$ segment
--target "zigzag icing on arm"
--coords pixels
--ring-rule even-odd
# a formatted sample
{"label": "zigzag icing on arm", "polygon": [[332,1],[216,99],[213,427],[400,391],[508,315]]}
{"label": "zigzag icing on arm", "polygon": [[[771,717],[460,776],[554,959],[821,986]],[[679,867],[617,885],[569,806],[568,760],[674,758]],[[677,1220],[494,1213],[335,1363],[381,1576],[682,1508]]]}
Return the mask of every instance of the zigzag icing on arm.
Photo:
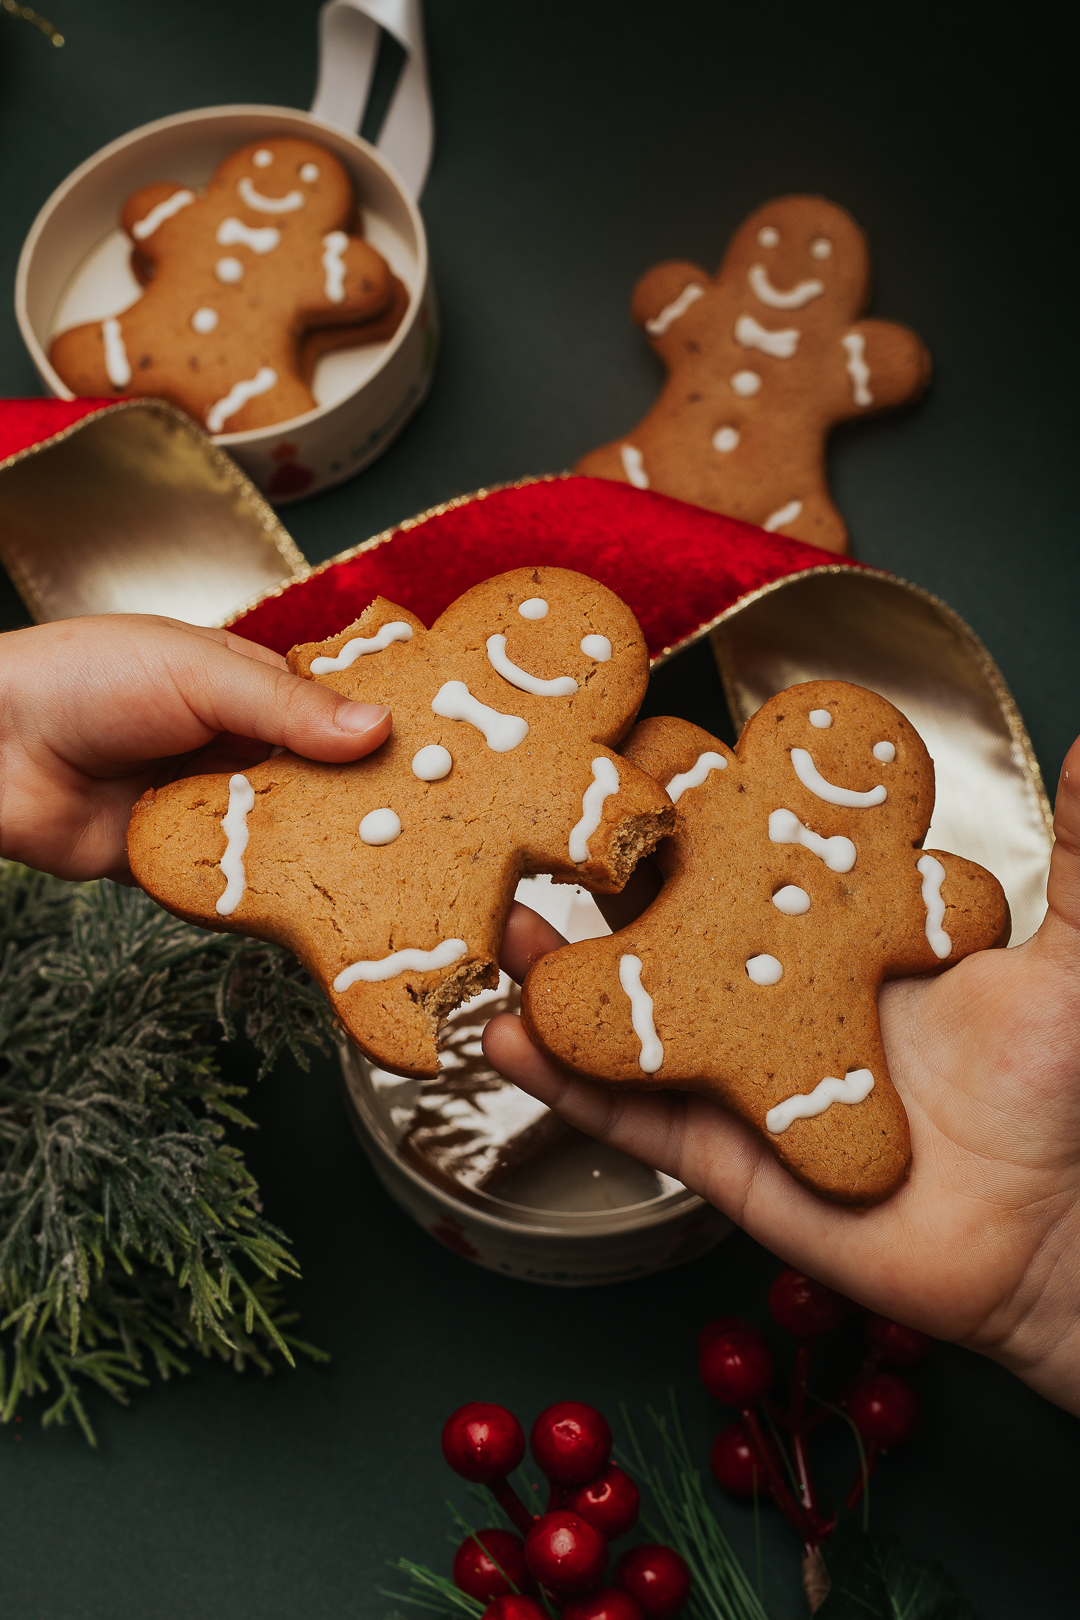
{"label": "zigzag icing on arm", "polygon": [[692,768],[687,772],[675,775],[667,784],[666,790],[673,803],[677,803],[685,791],[702,785],[711,771],[726,769],[727,761],[724,756],[714,751],[709,751],[701,754]]}
{"label": "zigzag icing on arm", "polygon": [[704,296],[705,289],[698,283],[690,282],[674,300],[663,308],[656,316],[645,323],[646,332],[654,336],[663,335],[674,322],[698,299]]}
{"label": "zigzag icing on arm", "polygon": [[243,774],[234,774],[230,779],[229,807],[221,825],[227,836],[227,846],[220,862],[220,868],[227,881],[226,889],[216,902],[216,911],[223,916],[231,915],[239,903],[246,889],[246,871],[243,858],[249,839],[247,818],[254,807],[256,792]]}
{"label": "zigzag icing on arm", "polygon": [[783,1134],[796,1120],[814,1117],[824,1112],[834,1103],[855,1105],[864,1101],[874,1087],[874,1079],[870,1070],[864,1068],[848,1071],[844,1079],[826,1077],[808,1094],[796,1094],[770,1109],[766,1116],[766,1128],[773,1134]]}
{"label": "zigzag icing on arm", "polygon": [[941,892],[941,886],[946,875],[944,866],[933,856],[923,855],[917,863],[917,869],[923,878],[921,896],[927,911],[925,926],[926,936],[936,956],[941,959],[948,957],[952,950],[951,938],[942,927],[946,907]]}
{"label": "zigzag icing on arm", "polygon": [[590,853],[588,841],[600,825],[603,804],[606,798],[619,790],[619,779],[617,770],[613,762],[604,756],[593,760],[591,769],[593,780],[583,794],[582,805],[582,816],[570,833],[568,845],[570,859],[576,864],[581,864],[589,859]]}
{"label": "zigzag icing on arm", "polygon": [[653,1014],[653,1000],[641,983],[642,961],[636,955],[626,954],[620,957],[619,972],[620,984],[630,1001],[632,1027],[640,1042],[639,1067],[646,1073],[653,1073],[661,1067],[664,1059],[664,1049],[655,1029]]}
{"label": "zigzag icing on arm", "polygon": [[185,188],[178,191],[152,209],[143,219],[132,226],[131,235],[136,241],[143,241],[153,234],[160,225],[196,200],[194,192]]}
{"label": "zigzag icing on arm", "polygon": [[412,627],[403,621],[394,621],[381,627],[373,638],[356,637],[347,641],[335,657],[318,657],[311,661],[310,673],[317,675],[341,671],[351,666],[359,657],[385,650],[394,641],[409,641],[413,635]]}
{"label": "zigzag icing on arm", "polygon": [[332,983],[337,994],[346,991],[356,982],[379,983],[394,977],[408,970],[419,971],[441,970],[451,965],[466,954],[467,947],[463,939],[446,939],[430,951],[409,948],[395,952],[380,960],[360,961],[341,971]]}

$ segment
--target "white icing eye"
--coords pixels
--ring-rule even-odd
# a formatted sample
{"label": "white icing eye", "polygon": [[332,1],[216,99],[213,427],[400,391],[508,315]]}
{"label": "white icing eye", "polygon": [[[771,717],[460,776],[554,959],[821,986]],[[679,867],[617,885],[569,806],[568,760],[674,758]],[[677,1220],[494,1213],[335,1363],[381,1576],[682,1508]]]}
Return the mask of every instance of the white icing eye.
{"label": "white icing eye", "polygon": [[831,257],[833,246],[829,239],[822,237],[814,240],[810,246],[811,255],[818,260],[826,260]]}
{"label": "white icing eye", "polygon": [[195,332],[205,335],[213,332],[218,324],[219,318],[218,313],[210,307],[201,307],[193,313],[190,324]]}
{"label": "white icing eye", "polygon": [[717,431],[712,440],[713,448],[722,453],[729,453],[737,447],[740,437],[739,432],[731,427],[724,427]]}
{"label": "white icing eye", "polygon": [[242,279],[244,272],[243,265],[237,258],[229,256],[219,260],[215,266],[215,274],[220,281],[227,284],[236,284]]}
{"label": "white icing eye", "polygon": [[812,725],[819,729],[825,729],[830,728],[833,722],[831,713],[825,709],[817,709],[809,713],[809,720]]}
{"label": "white icing eye", "polygon": [[300,169],[299,174],[302,181],[309,184],[313,184],[318,180],[320,173],[318,165],[311,163],[306,163]]}
{"label": "white icing eye", "polygon": [[894,761],[896,756],[895,746],[889,741],[880,741],[873,746],[872,752],[875,759],[886,764]]}
{"label": "white icing eye", "polygon": [[412,761],[412,769],[415,776],[423,781],[435,781],[444,778],[449,772],[453,763],[451,753],[442,745],[428,745],[417,752]]}
{"label": "white icing eye", "polygon": [[365,815],[359,826],[359,836],[364,843],[371,846],[382,846],[393,842],[401,833],[402,827],[399,817],[390,807],[384,807],[372,811]]}
{"label": "white icing eye", "polygon": [[749,370],[744,370],[736,373],[731,380],[731,385],[736,394],[742,397],[750,397],[756,394],[761,386],[761,379],[759,375]]}
{"label": "white icing eye", "polygon": [[592,634],[583,638],[580,644],[581,650],[589,657],[599,662],[608,662],[612,656],[612,646],[608,638],[598,634]]}
{"label": "white icing eye", "polygon": [[805,914],[810,908],[811,902],[809,894],[797,885],[786,885],[772,896],[772,903],[783,915],[794,916]]}
{"label": "white icing eye", "polygon": [[747,975],[756,986],[768,986],[778,983],[783,975],[782,965],[776,958],[768,954],[761,954],[747,960],[745,964]]}
{"label": "white icing eye", "polygon": [[273,153],[266,149],[259,149],[253,155],[252,161],[254,166],[261,169],[268,167],[273,163]]}
{"label": "white icing eye", "polygon": [[780,234],[774,227],[766,226],[760,229],[757,236],[757,241],[762,248],[774,248],[780,243]]}
{"label": "white icing eye", "polygon": [[540,597],[528,599],[520,604],[518,611],[523,618],[534,621],[544,619],[549,611],[548,603]]}

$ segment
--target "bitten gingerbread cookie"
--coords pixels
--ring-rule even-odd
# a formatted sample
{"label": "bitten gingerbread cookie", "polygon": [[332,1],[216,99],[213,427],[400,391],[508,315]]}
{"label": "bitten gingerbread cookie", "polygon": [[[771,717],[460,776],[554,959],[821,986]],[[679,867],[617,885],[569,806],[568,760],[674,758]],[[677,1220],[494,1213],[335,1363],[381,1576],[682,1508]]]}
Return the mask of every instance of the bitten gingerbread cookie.
{"label": "bitten gingerbread cookie", "polygon": [[860,319],[870,296],[870,262],[865,236],[847,212],[821,198],[794,195],[769,203],[752,214],[733,238],[715,279],[693,264],[676,262],[656,266],[638,282],[631,310],[670,375],[655,406],[629,434],[583,457],[574,470],[653,489],[839,553],[847,547],[847,530],[831,499],[826,478],[826,435],[835,424],[913,401],[922,393],[930,377],[930,357],[916,334],[895,323]]}
{"label": "bitten gingerbread cookie", "polygon": [[[309,383],[316,356],[302,353],[305,335],[334,332],[336,341],[324,337],[321,349],[386,338],[387,314],[404,312],[399,289],[383,257],[351,230],[357,214],[351,181],[339,159],[314,142],[276,136],[244,147],[224,160],[201,195],[189,187],[163,183],[145,187],[127,200],[120,221],[133,242],[135,263],[146,290],[137,302],[114,318],[73,328],[54,339],[49,358],[60,376],[77,395],[154,396],[172,401],[214,434],[251,430],[298,416],[316,407]],[[360,323],[370,323],[367,335],[357,336]]]}
{"label": "bitten gingerbread cookie", "polygon": [[153,898],[186,920],[277,942],[292,949],[323,987],[352,1040],[381,1066],[410,1074],[438,1073],[436,1039],[441,1019],[465,998],[498,982],[497,954],[507,911],[522,875],[547,872],[599,892],[618,892],[636,863],[674,824],[674,812],[664,790],[644,771],[611,751],[632,722],[646,690],[649,657],[634,614],[613,592],[578,574],[554,568],[519,569],[475,587],[450,606],[429,632],[415,616],[380,598],[337,637],[292,649],[289,667],[355,700],[391,705],[393,734],[375,753],[349,766],[319,764],[283,754],[239,774],[190,778],[144,796],[134,808],[127,839],[132,872]]}
{"label": "bitten gingerbread cookie", "polygon": [[624,757],[665,783],[677,807],[677,830],[658,856],[667,881],[657,899],[634,924],[609,937],[568,946],[537,961],[524,982],[523,1015],[532,1038],[555,1059],[577,1073],[621,1086],[678,1088],[709,1094],[746,1120],[801,1182],[831,1199],[864,1207],[883,1198],[904,1178],[910,1154],[906,1114],[888,1075],[878,1022],[877,993],[883,979],[938,970],[1008,938],[1008,910],[1000,884],[979,865],[949,854],[920,850],[934,804],[934,767],[915,729],[889,702],[847,683],[819,681],[796,686],[769,700],[747,724],[735,751],[681,719],[649,719],[632,732]]}

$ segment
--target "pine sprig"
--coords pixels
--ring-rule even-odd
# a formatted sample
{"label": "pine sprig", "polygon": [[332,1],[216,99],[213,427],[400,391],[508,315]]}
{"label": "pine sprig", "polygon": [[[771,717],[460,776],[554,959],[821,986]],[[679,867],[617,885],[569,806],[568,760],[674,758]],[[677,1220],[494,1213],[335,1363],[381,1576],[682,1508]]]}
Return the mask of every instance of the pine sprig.
{"label": "pine sprig", "polygon": [[308,1046],[325,1047],[334,1027],[327,1004],[296,964],[275,948],[191,928],[138,894],[105,882],[76,886],[0,863],[0,1349],[0,1419],[9,1420],[23,1395],[60,1390],[44,1421],[75,1417],[94,1438],[78,1389],[89,1380],[122,1401],[148,1362],[162,1376],[188,1368],[183,1353],[195,1351],[268,1368],[271,1347],[292,1361],[292,1348],[311,1351],[289,1335],[276,1278],[298,1274],[284,1235],[261,1216],[257,1187],[240,1152],[224,1139],[224,1122],[251,1125],[234,1101],[246,1088],[224,1084],[216,1062],[217,1040],[235,1036],[234,1008],[243,1007],[243,1030],[262,1056],[262,1075],[286,1048],[306,1068]]}

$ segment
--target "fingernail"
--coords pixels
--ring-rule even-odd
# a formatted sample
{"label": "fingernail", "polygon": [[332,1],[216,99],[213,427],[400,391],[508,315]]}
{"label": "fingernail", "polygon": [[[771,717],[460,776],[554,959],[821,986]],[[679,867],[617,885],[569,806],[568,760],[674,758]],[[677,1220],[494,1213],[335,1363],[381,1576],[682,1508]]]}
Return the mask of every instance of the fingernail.
{"label": "fingernail", "polygon": [[346,732],[356,734],[368,731],[379,725],[391,712],[386,706],[350,701],[339,706],[335,717],[338,728]]}

